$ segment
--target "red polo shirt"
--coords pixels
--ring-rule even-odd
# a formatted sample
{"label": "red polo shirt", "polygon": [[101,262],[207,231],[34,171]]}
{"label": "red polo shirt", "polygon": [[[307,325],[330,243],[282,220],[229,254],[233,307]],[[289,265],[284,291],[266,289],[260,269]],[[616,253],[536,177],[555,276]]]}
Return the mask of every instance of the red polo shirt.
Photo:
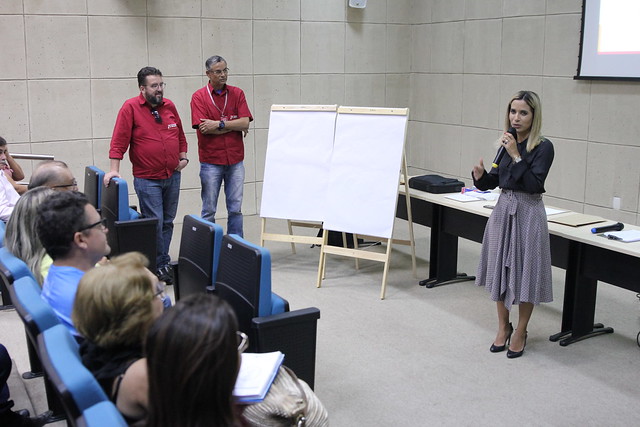
{"label": "red polo shirt", "polygon": [[122,160],[125,152],[129,149],[129,155],[135,177],[147,179],[165,179],[171,177],[179,163],[179,153],[187,151],[187,143],[180,118],[173,102],[166,98],[156,109],[162,119],[162,123],[158,123],[151,113],[152,109],[142,94],[138,96],[125,101],[118,114],[110,146],[109,158]]}
{"label": "red polo shirt", "polygon": [[[248,117],[251,122],[253,118],[247,104],[244,92],[239,88],[228,85],[218,94],[213,89],[210,83],[193,94],[191,102],[192,127],[197,130],[201,118],[219,121],[220,119],[227,120],[234,120],[239,118]],[[219,165],[232,165],[238,163],[244,159],[244,151],[243,136],[241,131],[234,131],[219,135],[203,135],[198,129],[197,133],[199,158],[200,162]]]}

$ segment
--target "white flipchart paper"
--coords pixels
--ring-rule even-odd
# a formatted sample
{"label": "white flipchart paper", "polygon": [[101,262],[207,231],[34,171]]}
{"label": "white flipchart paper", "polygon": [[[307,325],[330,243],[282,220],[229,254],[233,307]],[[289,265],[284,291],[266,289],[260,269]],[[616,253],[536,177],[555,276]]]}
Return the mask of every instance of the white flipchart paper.
{"label": "white flipchart paper", "polygon": [[400,172],[408,117],[404,115],[350,114],[339,113],[336,122],[336,133],[329,177],[328,194],[323,229],[362,234],[391,239],[395,217]]}
{"label": "white flipchart paper", "polygon": [[322,221],[324,217],[330,163],[333,146],[336,111],[271,111],[260,215],[264,218],[274,218],[310,221]]}

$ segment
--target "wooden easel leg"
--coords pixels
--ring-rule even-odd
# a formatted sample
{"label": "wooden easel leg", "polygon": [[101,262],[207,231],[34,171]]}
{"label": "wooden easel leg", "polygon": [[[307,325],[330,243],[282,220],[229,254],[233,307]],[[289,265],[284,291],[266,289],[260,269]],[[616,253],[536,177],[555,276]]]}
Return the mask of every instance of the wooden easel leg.
{"label": "wooden easel leg", "polygon": [[413,277],[417,279],[416,253],[415,255],[415,241],[412,217],[411,202],[409,191],[408,181],[409,179],[408,174],[408,170],[405,150],[403,148],[402,172],[404,176],[404,191],[406,203],[407,214],[407,218],[409,230],[411,252],[412,256],[412,267]]}
{"label": "wooden easel leg", "polygon": [[[354,249],[358,249],[358,235],[354,233],[353,235]],[[359,258],[356,257],[355,260],[355,269],[358,270],[359,270]]]}
{"label": "wooden easel leg", "polygon": [[323,229],[323,241],[322,245],[320,249],[320,256],[318,269],[318,273],[316,287],[320,289],[322,281],[324,279],[326,259],[325,248],[327,244],[328,240],[328,231]]}
{"label": "wooden easel leg", "polygon": [[266,218],[263,217],[261,220],[261,229],[260,246],[263,247],[264,247],[264,241],[265,243],[264,237],[266,229]]}
{"label": "wooden easel leg", "polygon": [[[293,230],[291,220],[287,220],[289,235],[293,235]],[[295,254],[296,254],[296,249],[295,244],[293,241],[291,244],[292,253]]]}
{"label": "wooden easel leg", "polygon": [[386,287],[388,271],[389,269],[392,240],[390,237],[388,240],[387,238],[387,248],[386,255],[384,263],[384,269],[382,283],[380,298],[382,300],[384,300],[386,292]]}

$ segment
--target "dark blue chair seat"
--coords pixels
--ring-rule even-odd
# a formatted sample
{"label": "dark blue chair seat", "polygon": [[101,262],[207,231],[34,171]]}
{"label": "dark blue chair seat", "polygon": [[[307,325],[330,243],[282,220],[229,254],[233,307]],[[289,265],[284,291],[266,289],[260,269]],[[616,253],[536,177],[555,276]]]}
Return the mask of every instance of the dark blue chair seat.
{"label": "dark blue chair seat", "polygon": [[222,227],[195,215],[184,215],[180,245],[178,263],[175,269],[174,293],[177,300],[193,293],[205,293],[209,289],[213,289],[216,280],[219,261],[219,256],[223,233]]}
{"label": "dark blue chair seat", "polygon": [[285,364],[295,372],[298,377],[306,381],[310,387],[314,388],[317,322],[320,316],[320,311],[313,307],[293,311],[289,311],[289,303],[271,291],[271,257],[268,250],[245,240],[237,235],[225,235],[222,240],[215,293],[231,304],[238,318],[240,330],[249,335],[249,351],[258,352],[280,351],[285,354]]}
{"label": "dark blue chair seat", "polygon": [[137,251],[142,253],[149,259],[149,270],[156,271],[157,241],[158,218],[144,218],[136,211],[129,206],[128,187],[126,181],[120,178],[112,178],[108,187],[102,189],[101,214],[106,221],[109,229],[107,239],[111,249],[111,257],[128,252]]}

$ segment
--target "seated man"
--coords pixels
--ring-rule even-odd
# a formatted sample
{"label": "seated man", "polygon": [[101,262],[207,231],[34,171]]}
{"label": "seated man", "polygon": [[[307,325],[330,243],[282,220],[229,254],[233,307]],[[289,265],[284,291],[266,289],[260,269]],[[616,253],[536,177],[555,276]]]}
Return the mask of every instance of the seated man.
{"label": "seated man", "polygon": [[84,194],[74,191],[65,191],[52,194],[37,207],[36,229],[42,244],[53,261],[43,285],[42,298],[49,303],[62,322],[75,337],[79,335],[72,322],[71,316],[78,284],[82,276],[91,269],[105,256],[110,252],[106,234],[108,231],[103,220]]}
{"label": "seated man", "polygon": [[57,190],[78,191],[77,182],[71,171],[65,162],[54,160],[45,160],[37,165],[32,174],[29,182],[28,189],[44,186]]}
{"label": "seated man", "polygon": [[35,426],[39,427],[44,425],[48,422],[52,412],[48,411],[35,418],[29,418],[29,411],[24,409],[16,412],[11,410],[14,404],[13,400],[9,400],[10,394],[7,383],[12,367],[12,361],[5,347],[0,343],[0,425],[5,426],[22,427]]}
{"label": "seated man", "polygon": [[22,194],[27,191],[27,186],[16,182],[24,179],[25,175],[22,169],[9,153],[7,142],[3,137],[0,137],[0,168],[5,177],[12,185],[18,194]]}
{"label": "seated man", "polygon": [[[25,178],[22,170],[8,153],[7,144],[5,139],[0,136],[0,220],[7,222],[20,195],[19,195],[14,186],[15,182],[13,176],[21,176],[21,178],[14,178],[19,179]],[[11,169],[17,167],[17,171]]]}

